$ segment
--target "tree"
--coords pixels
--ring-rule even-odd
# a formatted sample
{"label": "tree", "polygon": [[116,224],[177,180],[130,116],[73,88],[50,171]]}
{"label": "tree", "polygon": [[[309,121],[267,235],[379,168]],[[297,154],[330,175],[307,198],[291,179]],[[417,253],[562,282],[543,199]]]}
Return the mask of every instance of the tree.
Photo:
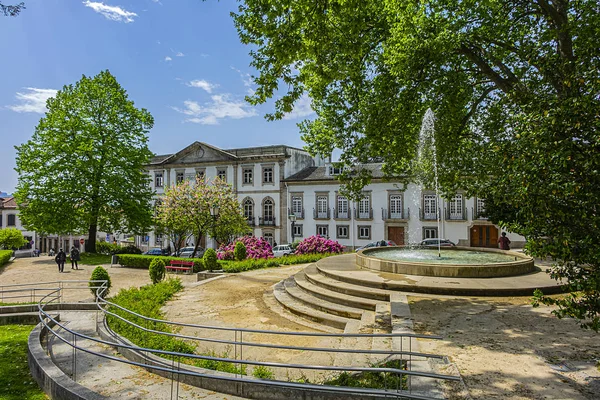
{"label": "tree", "polygon": [[147,146],[147,132],[153,125],[153,118],[147,110],[135,108],[124,90],[109,71],[104,71],[92,78],[84,76],[74,85],[68,85],[47,101],[48,110],[37,126],[32,138],[21,146],[17,146],[16,170],[19,175],[15,196],[20,208],[20,217],[27,228],[32,230],[62,234],[87,231],[89,236],[85,251],[95,252],[97,230],[108,232],[124,232],[138,234],[147,231],[152,222],[150,202],[152,195],[147,174],[143,170],[152,155]]}
{"label": "tree", "polygon": [[0,3],[0,13],[4,15],[5,16],[17,16],[22,10],[26,8],[23,2],[20,3],[15,5],[6,5],[1,2]]}
{"label": "tree", "polygon": [[188,216],[191,208],[190,203],[192,187],[189,181],[184,181],[176,185],[165,188],[164,196],[157,200],[155,207],[155,224],[158,232],[162,233],[168,237],[169,241],[173,243],[175,255],[183,247],[192,234]]}
{"label": "tree", "polygon": [[27,244],[27,240],[23,236],[22,232],[16,228],[6,228],[4,229],[0,229],[0,249],[17,249]]}
{"label": "tree", "polygon": [[358,0],[322,2],[300,0],[293,3],[270,0],[245,0],[233,17],[242,42],[256,46],[251,55],[260,75],[253,79],[258,87],[248,101],[257,105],[278,94],[279,85],[284,84],[288,91],[275,102],[275,112],[266,117],[280,119],[307,92],[317,117],[299,126],[312,154],[329,154],[335,148],[342,150],[341,163],[353,168],[340,177],[347,183],[347,190],[356,194],[370,179],[369,171],[357,166],[377,156],[384,160],[384,173],[411,181],[422,117],[428,107],[437,114],[435,137],[442,183],[447,196],[460,187],[485,200],[490,220],[526,237],[528,253],[557,260],[552,277],[565,279],[575,294],[561,301],[538,296],[541,301],[560,306],[554,314],[578,318],[583,327],[600,330],[600,216],[597,209],[600,192],[600,102],[600,65],[596,28],[600,23],[600,11],[596,1],[500,0],[487,2],[434,0],[426,2],[410,2],[398,0]]}

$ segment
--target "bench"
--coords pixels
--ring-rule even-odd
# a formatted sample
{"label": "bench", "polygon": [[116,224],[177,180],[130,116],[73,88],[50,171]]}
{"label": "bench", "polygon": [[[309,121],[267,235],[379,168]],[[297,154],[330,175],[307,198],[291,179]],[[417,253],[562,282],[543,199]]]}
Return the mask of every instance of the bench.
{"label": "bench", "polygon": [[172,260],[171,259],[170,264],[171,265],[165,266],[166,271],[178,272],[180,271],[186,273],[192,273],[194,263],[193,261],[177,260]]}

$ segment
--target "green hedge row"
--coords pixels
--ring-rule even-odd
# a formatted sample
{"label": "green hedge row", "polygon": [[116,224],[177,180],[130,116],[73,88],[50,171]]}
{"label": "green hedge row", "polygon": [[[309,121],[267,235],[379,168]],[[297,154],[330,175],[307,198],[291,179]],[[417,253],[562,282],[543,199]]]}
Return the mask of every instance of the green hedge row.
{"label": "green hedge row", "polygon": [[336,254],[328,253],[317,253],[313,254],[293,255],[284,256],[278,259],[280,265],[290,265],[308,263],[312,263],[317,261],[321,259]]}
{"label": "green hedge row", "polygon": [[13,252],[12,250],[0,250],[0,266],[2,266],[8,262],[12,256]]}
{"label": "green hedge row", "polygon": [[137,255],[128,254],[119,254],[118,259],[119,265],[128,267],[148,269],[152,260],[157,259],[162,259],[165,263],[165,265],[170,265],[171,260],[193,261],[194,263],[193,272],[199,272],[205,270],[204,263],[202,259],[196,258],[182,258],[166,256]]}

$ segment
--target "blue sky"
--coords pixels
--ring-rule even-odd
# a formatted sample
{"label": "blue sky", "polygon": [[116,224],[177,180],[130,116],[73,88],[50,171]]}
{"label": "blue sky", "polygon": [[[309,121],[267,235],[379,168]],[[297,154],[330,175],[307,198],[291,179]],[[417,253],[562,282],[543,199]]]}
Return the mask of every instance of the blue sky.
{"label": "blue sky", "polygon": [[[272,103],[252,108],[243,99],[253,88],[249,77],[256,72],[250,66],[249,47],[241,44],[229,13],[238,9],[234,0],[116,0],[94,1],[68,0],[25,0],[26,8],[17,18],[0,17],[0,52],[2,59],[0,66],[0,190],[12,192],[17,183],[14,146],[29,140],[45,109],[44,100],[64,85],[76,82],[84,74],[92,77],[105,68],[111,71],[138,107],[147,108],[155,118],[154,128],[150,132],[149,148],[157,154],[176,152],[197,139],[222,148],[277,144],[286,144],[299,147],[303,145],[296,124],[304,118],[310,118],[312,112],[307,98],[302,99],[292,114],[280,121],[269,122],[264,119],[265,113],[272,111]],[[18,0],[4,2],[12,5]]]}

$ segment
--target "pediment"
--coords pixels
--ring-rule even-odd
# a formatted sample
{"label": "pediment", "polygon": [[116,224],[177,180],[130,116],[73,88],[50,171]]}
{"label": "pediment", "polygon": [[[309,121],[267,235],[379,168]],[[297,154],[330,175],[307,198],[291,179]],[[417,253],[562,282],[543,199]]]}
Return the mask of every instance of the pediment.
{"label": "pediment", "polygon": [[237,158],[233,155],[215,147],[199,142],[194,142],[194,143],[177,153],[164,160],[163,164],[184,164],[207,163],[212,163],[222,161],[229,161]]}

